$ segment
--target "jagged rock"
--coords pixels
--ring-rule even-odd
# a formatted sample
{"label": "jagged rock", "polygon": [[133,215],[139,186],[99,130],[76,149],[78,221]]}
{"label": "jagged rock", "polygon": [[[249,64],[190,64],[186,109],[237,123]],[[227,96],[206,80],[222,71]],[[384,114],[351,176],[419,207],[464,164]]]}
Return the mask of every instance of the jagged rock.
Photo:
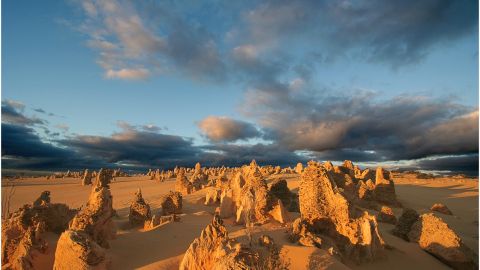
{"label": "jagged rock", "polygon": [[344,167],[349,170],[352,171],[354,171],[354,166],[352,162],[353,161],[348,160],[344,160],[343,167]]}
{"label": "jagged rock", "polygon": [[362,170],[364,171],[359,171],[358,175],[356,172],[355,177],[355,178],[363,180],[365,180],[365,181],[369,179],[375,179],[375,172],[367,168],[368,169]]}
{"label": "jagged rock", "polygon": [[198,161],[195,165],[195,172],[193,173],[197,174],[201,172],[201,165]]}
{"label": "jagged rock", "polygon": [[315,162],[310,161],[302,176],[299,189],[300,209],[302,219],[305,220],[314,226],[324,227],[324,221],[331,224],[333,220],[335,226],[349,223],[348,202],[341,194],[334,192],[333,188],[334,186],[325,169]]}
{"label": "jagged rock", "polygon": [[232,245],[232,240],[228,238],[228,233],[221,219],[216,214],[211,223],[202,231],[200,236],[193,241],[186,252],[180,264],[179,270],[205,270],[203,269],[222,270],[251,269],[254,264],[258,262],[259,254],[248,248],[247,248],[240,244]]}
{"label": "jagged rock", "polygon": [[142,194],[140,189],[139,188],[135,194],[135,198],[133,202],[131,203],[130,208],[129,217],[129,221],[131,225],[140,225],[144,224],[147,220],[151,219],[151,214],[150,207],[145,201],[142,196]]}
{"label": "jagged rock", "polygon": [[269,211],[269,213],[273,218],[275,220],[283,224],[284,223],[285,223],[290,219],[289,216],[288,212],[285,209],[281,200],[277,200],[276,204],[274,205],[272,210]]}
{"label": "jagged rock", "polygon": [[265,223],[268,219],[268,202],[272,200],[269,198],[270,194],[268,192],[267,185],[264,178],[254,160],[253,160],[250,165],[246,170],[245,183],[241,189],[239,196],[237,199],[237,222],[241,222],[238,218],[241,214],[241,213],[249,215],[250,209],[253,213],[252,218],[252,222],[261,223]]}
{"label": "jagged rock", "polygon": [[[9,260],[2,259],[2,269],[18,269],[27,270],[34,269],[33,263],[33,259],[32,254],[33,250],[38,249],[38,247],[36,247],[38,244],[33,235],[34,235],[32,228],[28,228],[27,230],[16,244],[14,247],[10,241],[10,246],[7,248],[2,248],[3,252],[3,256]],[[7,236],[5,235],[2,236],[2,242],[5,241],[3,238]],[[10,254],[5,254],[5,252],[10,252]],[[6,241],[9,241],[8,236]]]}
{"label": "jagged rock", "polygon": [[453,214],[447,206],[443,204],[439,203],[435,203],[430,209],[431,211],[435,211],[446,215],[453,215]]}
{"label": "jagged rock", "polygon": [[382,222],[396,225],[397,220],[391,208],[386,206],[382,206],[380,210],[377,215],[377,218],[379,222]]}
{"label": "jagged rock", "polygon": [[408,239],[407,235],[409,232],[413,224],[418,220],[419,216],[417,212],[413,209],[409,208],[405,208],[407,209],[404,209],[402,214],[398,220],[398,221],[395,228],[393,229],[392,233],[395,235],[408,241]]}
{"label": "jagged rock", "polygon": [[365,182],[361,180],[357,182],[357,197],[362,200],[373,200],[374,197],[373,192],[375,188],[375,187],[372,181],[370,180],[369,180]]}
{"label": "jagged rock", "polygon": [[375,186],[374,195],[375,193],[375,200],[389,205],[398,206],[399,204],[396,197],[394,183],[390,178],[390,172],[387,171],[380,167],[378,167],[376,171]]}
{"label": "jagged rock", "polygon": [[86,169],[82,178],[82,184],[83,186],[92,184],[92,176],[91,172],[87,169]]}
{"label": "jagged rock", "polygon": [[214,204],[220,201],[221,194],[221,190],[217,188],[213,187],[209,187],[207,191],[206,192],[205,203],[203,204],[207,205]]}
{"label": "jagged rock", "polygon": [[68,226],[68,224],[78,210],[70,209],[66,204],[54,204],[50,203],[50,192],[44,191],[36,201],[31,205],[26,205],[11,214],[9,218],[2,221],[2,262],[3,268],[10,269],[33,269],[31,252],[35,251],[44,252],[48,247],[42,237],[44,232],[62,233]]}
{"label": "jagged rock", "polygon": [[161,207],[162,205],[162,215],[166,215],[177,214],[181,213],[182,209],[182,194],[179,192],[174,192],[170,191],[169,193],[162,198]]}
{"label": "jagged rock", "polygon": [[190,183],[185,175],[185,171],[182,167],[178,172],[175,185],[175,191],[179,192],[183,195],[187,195],[191,193],[192,193],[193,189],[192,183]]}
{"label": "jagged rock", "polygon": [[417,221],[413,224],[409,233],[408,234],[408,239],[412,242],[417,242],[421,248],[455,269],[478,269],[478,263],[477,256],[466,246],[463,243],[459,236],[440,218],[431,213],[421,215]]}
{"label": "jagged rock", "polygon": [[55,260],[53,269],[58,270],[68,269],[85,270],[98,270],[109,269],[111,261],[107,256],[105,250],[92,240],[90,236],[81,231],[70,231],[70,230],[63,233],[58,241],[58,242],[55,254]]}
{"label": "jagged rock", "polygon": [[222,248],[226,243],[228,239],[228,234],[222,220],[218,216],[214,216],[212,221],[201,233],[200,237],[196,238],[189,247],[181,261],[179,269],[184,270],[212,269],[215,262],[219,258],[226,255]]}
{"label": "jagged rock", "polygon": [[83,231],[91,237],[98,244],[103,247],[108,248],[109,246],[108,241],[116,236],[116,229],[112,219],[115,212],[112,206],[113,202],[112,196],[109,188],[109,184],[112,178],[112,170],[106,169],[101,169],[98,174],[90,195],[89,199],[85,208],[80,211],[73,219],[69,229],[75,231]]}
{"label": "jagged rock", "polygon": [[299,193],[300,197],[300,209],[301,217],[314,231],[321,232],[334,240],[337,245],[341,247],[346,256],[358,262],[369,261],[383,255],[383,241],[379,234],[377,224],[375,218],[366,212],[361,213],[357,213],[349,209],[349,204],[345,197],[340,194],[333,180],[329,178],[327,170],[317,162],[310,161],[302,174]]}
{"label": "jagged rock", "polygon": [[112,196],[110,192],[109,185],[113,177],[113,171],[109,169],[101,169],[98,173],[88,201],[86,207],[79,212],[72,220],[70,224],[69,229],[62,234],[57,244],[57,248],[55,255],[54,269],[108,269],[110,264],[110,259],[107,257],[104,249],[109,247],[108,241],[116,236],[116,229],[112,219],[115,213],[113,206]]}

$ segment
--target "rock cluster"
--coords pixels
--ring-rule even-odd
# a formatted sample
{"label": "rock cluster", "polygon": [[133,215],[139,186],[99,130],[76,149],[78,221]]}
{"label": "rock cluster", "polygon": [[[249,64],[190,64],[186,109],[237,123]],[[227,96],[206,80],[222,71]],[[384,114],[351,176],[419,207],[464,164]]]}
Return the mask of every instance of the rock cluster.
{"label": "rock cluster", "polygon": [[48,244],[43,235],[44,232],[62,233],[68,226],[68,224],[78,210],[70,209],[66,204],[54,204],[50,203],[50,191],[44,191],[36,201],[31,205],[26,205],[14,212],[6,219],[2,221],[2,269],[33,269],[32,259],[33,261],[32,253],[35,251],[42,253],[48,249]]}
{"label": "rock cluster", "polygon": [[167,215],[178,214],[182,212],[182,194],[179,192],[174,192],[170,191],[167,195],[163,196],[161,204],[162,210],[162,215]]}
{"label": "rock cluster", "polygon": [[200,190],[201,189],[208,184],[208,175],[204,173],[204,172],[201,167],[200,163],[196,163],[195,168],[195,170],[189,181],[190,182],[192,186],[194,191]]}
{"label": "rock cluster", "polygon": [[394,184],[391,173],[381,167],[377,168],[375,172],[369,169],[362,170],[347,159],[341,166],[334,166],[329,160],[322,165],[326,170],[340,192],[349,202],[368,208],[374,209],[378,208],[382,205],[395,206],[401,206],[396,197]]}
{"label": "rock cluster", "polygon": [[228,233],[219,216],[215,215],[211,223],[202,231],[200,236],[193,241],[186,252],[180,264],[179,270],[198,270],[202,269],[223,270],[250,269],[288,269],[288,263],[285,263],[281,257],[279,251],[272,238],[264,235],[259,238],[258,246],[247,246],[241,243],[237,243],[228,237]]}
{"label": "rock cluster", "polygon": [[179,192],[183,195],[187,195],[193,192],[193,186],[191,182],[189,181],[188,180],[185,174],[185,170],[182,168],[181,168],[178,173],[176,179],[175,187],[175,191]]}
{"label": "rock cluster", "polygon": [[299,193],[301,221],[307,224],[312,233],[317,233],[317,237],[328,239],[336,246],[345,257],[357,262],[370,261],[383,255],[384,243],[378,231],[377,223],[375,218],[366,212],[362,212],[349,207],[348,201],[340,192],[338,187],[326,169],[319,163],[310,161],[302,174]]}
{"label": "rock cluster", "polygon": [[109,259],[105,252],[105,248],[109,247],[108,241],[116,236],[116,231],[115,226],[112,219],[114,215],[112,196],[110,192],[109,184],[112,179],[113,171],[108,169],[101,169],[97,175],[88,201],[86,207],[76,214],[70,224],[69,229],[62,234],[58,242],[55,256],[54,269],[67,269],[77,265],[79,269],[104,269],[109,267]]}
{"label": "rock cluster", "polygon": [[[268,212],[272,207],[267,204],[271,200],[266,182],[255,161],[252,161],[249,167],[244,168],[245,180],[243,186],[238,182],[239,186],[235,186],[236,204],[236,219],[237,223],[251,222],[254,223],[265,223],[268,219]],[[237,180],[241,181],[241,177]]]}
{"label": "rock cluster", "polygon": [[150,207],[145,201],[142,196],[141,190],[139,188],[135,194],[135,198],[132,202],[130,206],[129,219],[130,224],[134,226],[137,225],[144,225],[145,221],[150,220],[151,218],[151,212]]}

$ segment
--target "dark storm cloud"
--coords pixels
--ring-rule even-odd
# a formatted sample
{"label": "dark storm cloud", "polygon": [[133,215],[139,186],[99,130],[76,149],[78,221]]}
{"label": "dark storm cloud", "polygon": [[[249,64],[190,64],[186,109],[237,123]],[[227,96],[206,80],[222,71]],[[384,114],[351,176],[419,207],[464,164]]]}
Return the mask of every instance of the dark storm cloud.
{"label": "dark storm cloud", "polygon": [[48,156],[62,158],[68,157],[71,152],[61,148],[55,147],[51,144],[42,142],[38,135],[35,133],[34,129],[29,127],[5,123],[2,123],[2,156],[6,155],[9,156],[30,158],[33,157],[41,157]]}
{"label": "dark storm cloud", "polygon": [[186,160],[192,160],[201,153],[200,150],[192,146],[192,141],[181,136],[169,135],[153,132],[142,131],[132,127],[130,127],[109,136],[95,136],[81,135],[68,138],[60,141],[61,144],[76,151],[86,157],[96,157],[101,158],[110,163],[127,163],[137,165],[146,165],[173,164],[182,163]]}
{"label": "dark storm cloud", "polygon": [[358,93],[347,97],[337,93],[330,94],[325,91],[293,91],[289,85],[276,82],[264,84],[248,92],[242,107],[245,115],[256,120],[265,133],[267,138],[279,145],[283,145],[292,151],[301,150],[322,153],[333,159],[336,152],[339,159],[344,159],[346,150],[363,161],[369,160],[378,161],[406,159],[415,159],[435,155],[468,154],[478,152],[478,109],[460,105],[452,101],[425,97],[407,96],[384,100],[376,99],[373,93]]}
{"label": "dark storm cloud", "polygon": [[52,144],[44,142],[35,131],[34,129],[30,127],[6,123],[2,123],[2,166],[7,169],[37,169],[42,170],[65,169],[79,169],[89,167],[96,168],[107,165],[99,159],[86,159],[78,155],[72,150],[59,147]]}
{"label": "dark storm cloud", "polygon": [[197,124],[201,131],[203,135],[213,142],[231,142],[239,140],[243,140],[260,136],[261,134],[253,124],[246,122],[226,117],[209,116],[203,119]]}
{"label": "dark storm cloud", "polygon": [[47,122],[44,120],[33,117],[29,117],[25,116],[22,112],[24,108],[23,104],[16,102],[7,100],[2,102],[1,109],[2,118],[2,122],[5,122],[15,124],[25,125],[44,124]]}
{"label": "dark storm cloud", "polygon": [[449,156],[421,160],[417,164],[418,168],[424,170],[434,170],[451,171],[457,173],[463,173],[469,175],[478,176],[479,165],[479,159],[478,154],[479,153],[471,155]]}
{"label": "dark storm cloud", "polygon": [[191,140],[180,136],[168,135],[155,132],[149,132],[143,131],[122,122],[123,130],[107,137],[101,136],[78,136],[59,141],[62,145],[74,150],[85,157],[97,157],[113,164],[128,164],[139,168],[156,167],[171,168],[175,166],[193,166],[197,161],[206,166],[228,166],[243,165],[254,159],[263,164],[291,165],[299,161],[305,161],[305,158],[297,155],[288,150],[272,144],[239,145],[229,144],[219,144],[200,146],[193,145]]}
{"label": "dark storm cloud", "polygon": [[358,1],[307,1],[268,1],[260,4],[249,12],[246,16],[250,41],[254,44],[290,43],[310,41],[312,45],[317,46],[321,44],[325,45],[324,53],[340,55],[350,53],[361,55],[368,60],[386,62],[396,66],[416,62],[426,56],[431,47],[458,39],[475,30],[478,20],[478,1],[432,0],[417,1],[413,0],[401,1],[384,1],[380,0]]}

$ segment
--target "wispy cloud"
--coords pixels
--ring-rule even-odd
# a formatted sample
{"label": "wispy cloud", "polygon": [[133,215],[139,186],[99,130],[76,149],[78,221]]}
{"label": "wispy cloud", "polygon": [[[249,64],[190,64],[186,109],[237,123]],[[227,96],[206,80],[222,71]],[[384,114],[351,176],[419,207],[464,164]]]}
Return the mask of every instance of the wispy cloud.
{"label": "wispy cloud", "polygon": [[138,68],[140,69],[129,69],[111,70],[107,70],[105,76],[110,79],[119,79],[138,80],[147,78],[150,74],[149,70],[142,68]]}

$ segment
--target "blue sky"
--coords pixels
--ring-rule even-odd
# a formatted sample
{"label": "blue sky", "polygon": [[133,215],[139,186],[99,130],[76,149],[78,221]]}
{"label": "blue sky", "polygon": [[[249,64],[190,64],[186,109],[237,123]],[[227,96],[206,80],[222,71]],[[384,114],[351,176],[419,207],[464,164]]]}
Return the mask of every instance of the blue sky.
{"label": "blue sky", "polygon": [[[138,139],[142,134],[175,136],[190,143],[197,159],[211,158],[221,163],[250,158],[261,148],[273,152],[263,158],[264,163],[293,163],[311,158],[342,160],[348,153],[359,162],[380,162],[450,156],[463,157],[477,153],[478,121],[478,3],[466,1],[407,1],[399,3],[386,3],[382,1],[278,1],[230,3],[215,1],[196,2],[154,1],[10,1],[2,1],[2,116],[10,109],[28,118],[45,120],[43,124],[30,124],[25,127],[43,143],[91,160],[96,158],[113,166],[129,163],[138,166],[160,166],[172,159],[155,154],[153,162],[132,158],[144,152],[111,153],[106,149],[100,153],[88,149],[107,147],[102,145],[87,145],[88,138],[115,139],[115,134],[134,134],[118,143],[124,148],[136,144],[128,139]],[[430,132],[446,130],[445,137],[421,152],[414,151]],[[424,131],[391,128],[388,123],[402,120],[395,117],[402,115]],[[455,140],[445,126],[459,130],[459,121],[471,128],[471,133],[462,131]],[[20,155],[13,149],[2,154],[2,159],[32,159],[26,154]],[[15,168],[43,167],[20,162]],[[405,150],[405,155],[392,154],[393,149]],[[160,141],[152,145],[152,151],[163,145]],[[222,155],[213,157],[206,155],[212,151]],[[382,109],[390,114],[383,120]],[[468,145],[457,143],[460,138]],[[19,125],[12,119],[8,124]],[[151,130],[141,128],[150,124]],[[347,142],[358,141],[359,146]]]}

